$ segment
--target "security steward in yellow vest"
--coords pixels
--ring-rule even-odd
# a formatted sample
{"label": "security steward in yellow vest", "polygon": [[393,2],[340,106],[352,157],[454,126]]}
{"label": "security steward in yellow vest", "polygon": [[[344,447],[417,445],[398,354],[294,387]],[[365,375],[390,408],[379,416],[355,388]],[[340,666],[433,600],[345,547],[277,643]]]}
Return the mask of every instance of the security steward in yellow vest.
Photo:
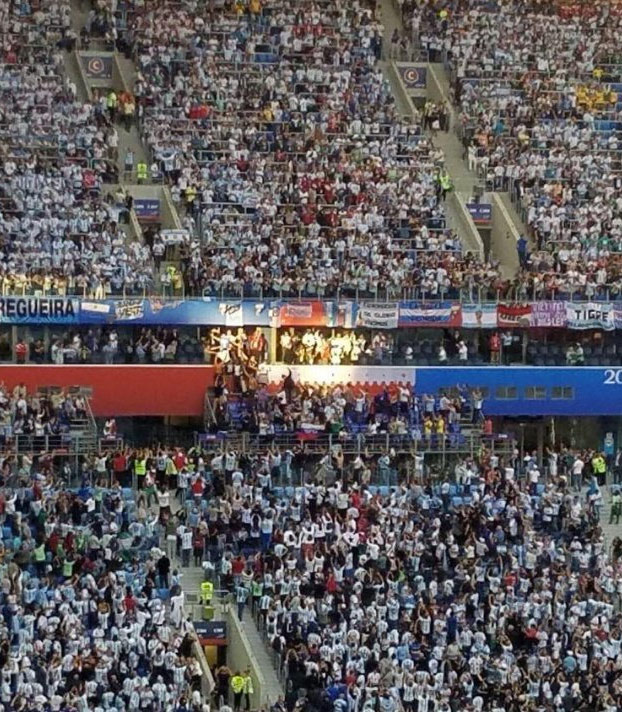
{"label": "security steward in yellow vest", "polygon": [[245,685],[245,679],[242,674],[237,670],[232,678],[230,683],[234,696],[234,710],[237,711],[241,710],[241,706],[242,696],[244,691]]}

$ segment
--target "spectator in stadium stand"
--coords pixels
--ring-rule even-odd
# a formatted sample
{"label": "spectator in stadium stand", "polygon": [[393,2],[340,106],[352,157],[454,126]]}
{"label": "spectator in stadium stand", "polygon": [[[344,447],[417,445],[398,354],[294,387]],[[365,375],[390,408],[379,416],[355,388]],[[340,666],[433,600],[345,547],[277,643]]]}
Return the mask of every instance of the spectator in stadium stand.
{"label": "spectator in stadium stand", "polygon": [[[622,222],[620,215],[622,204],[615,196],[619,193],[619,140],[616,128],[620,107],[617,90],[621,78],[616,58],[616,36],[622,24],[620,8],[610,3],[572,4],[545,0],[519,3],[506,0],[491,6],[455,3],[444,13],[431,2],[414,3],[407,0],[404,5],[404,17],[418,41],[432,52],[444,51],[451,69],[455,98],[461,109],[459,125],[467,149],[490,190],[509,190],[529,227],[536,247],[529,255],[524,242],[518,249],[522,271],[516,283],[518,293],[602,298],[619,295],[621,287],[619,254]],[[587,34],[594,40],[588,46],[580,43]]]}
{"label": "spectator in stadium stand", "polygon": [[497,332],[493,332],[490,337],[489,341],[490,359],[490,363],[494,365],[500,365],[501,340]]}
{"label": "spectator in stadium stand", "polygon": [[[229,590],[245,618],[247,602],[280,659],[288,681],[287,709],[319,710],[341,698],[358,710],[389,708],[452,710],[452,699],[460,708],[478,710],[564,709],[589,704],[591,709],[615,710],[621,699],[622,631],[619,604],[622,599],[622,561],[608,557],[598,515],[600,503],[591,484],[586,495],[570,486],[576,462],[587,463],[578,483],[594,481],[598,453],[548,449],[549,474],[543,482],[535,455],[528,453],[522,462],[517,451],[503,459],[483,447],[480,456],[461,460],[432,483],[421,469],[416,481],[385,489],[375,487],[363,472],[383,467],[382,460],[365,454],[342,461],[334,455],[320,465],[307,454],[302,461],[307,476],[289,489],[279,485],[292,463],[285,457],[275,462],[269,454],[209,456],[196,447],[185,453],[176,447],[147,453],[147,467],[155,469],[158,458],[179,459],[206,488],[189,509],[173,507],[168,528],[178,542],[191,528],[194,540],[203,538],[205,557],[214,565],[217,586]],[[233,689],[235,708],[241,704],[231,683],[233,672],[222,666],[216,672],[217,690],[226,705]]]}
{"label": "spectator in stadium stand", "polygon": [[[397,296],[408,286],[432,296],[454,293],[476,284],[484,289],[501,282],[497,268],[461,254],[459,237],[446,227],[437,179],[443,156],[423,134],[423,115],[408,123],[398,117],[387,85],[377,67],[383,30],[375,5],[364,0],[339,9],[305,4],[291,19],[283,9],[267,3],[259,23],[252,22],[253,11],[242,7],[236,18],[221,8],[212,8],[208,17],[202,6],[167,3],[132,18],[132,34],[141,72],[134,93],[145,108],[140,130],[172,185],[172,199],[202,236],[183,265],[188,292],[334,295],[338,287],[346,293],[371,294],[378,288]],[[426,120],[441,125],[442,112],[429,105]],[[313,66],[305,67],[299,60],[302,52],[314,58]],[[176,18],[164,36],[162,18]],[[183,106],[171,100],[178,92],[187,98]],[[422,253],[415,264],[409,255],[412,248]],[[332,48],[339,47],[339,63],[335,66]],[[202,139],[193,132],[198,122],[202,127]],[[219,101],[211,101],[212,91],[218,91]],[[240,31],[230,36],[231,22]],[[190,82],[194,73],[203,80]],[[257,91],[265,83],[267,94]],[[249,80],[240,84],[243,73]]]}
{"label": "spectator in stadium stand", "polygon": [[0,110],[1,163],[0,186],[0,233],[3,239],[0,251],[0,282],[4,293],[33,294],[37,292],[102,296],[112,293],[140,292],[154,285],[151,252],[137,241],[127,244],[118,224],[120,209],[113,196],[104,194],[103,185],[117,182],[116,153],[118,142],[117,130],[98,98],[85,104],[77,100],[77,88],[65,75],[63,51],[71,51],[75,38],[71,29],[71,4],[66,0],[54,3],[21,3],[19,11],[1,14],[0,27],[6,39],[2,71],[3,101]]}
{"label": "spectator in stadium stand", "polygon": [[15,358],[17,363],[25,363],[28,357],[28,347],[21,338],[19,339],[15,346]]}

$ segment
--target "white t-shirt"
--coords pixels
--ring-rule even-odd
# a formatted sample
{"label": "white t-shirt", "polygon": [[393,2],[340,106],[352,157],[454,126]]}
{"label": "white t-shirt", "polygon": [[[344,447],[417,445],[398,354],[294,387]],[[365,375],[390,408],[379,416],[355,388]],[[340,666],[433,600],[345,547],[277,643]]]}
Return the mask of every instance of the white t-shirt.
{"label": "white t-shirt", "polygon": [[182,535],[182,549],[187,550],[192,549],[192,540],[193,538],[191,530],[186,530]]}

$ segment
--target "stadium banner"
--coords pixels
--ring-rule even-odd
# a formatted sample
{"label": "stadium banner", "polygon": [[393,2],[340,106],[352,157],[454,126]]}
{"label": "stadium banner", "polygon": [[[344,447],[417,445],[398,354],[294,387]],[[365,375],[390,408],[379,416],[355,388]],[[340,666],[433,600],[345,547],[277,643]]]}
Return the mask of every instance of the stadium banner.
{"label": "stadium banner", "polygon": [[133,206],[137,219],[141,222],[159,222],[160,218],[160,200],[153,198],[138,198],[133,201]]}
{"label": "stadium banner", "polygon": [[197,325],[223,326],[232,328],[246,326],[270,326],[274,304],[269,302],[252,302],[214,299],[174,300],[130,298],[122,300],[86,301],[82,302],[80,310],[80,323],[112,323],[119,324],[130,323],[134,325],[166,325],[170,326]]}
{"label": "stadium banner", "polygon": [[246,326],[275,327],[331,327],[348,329],[359,327],[388,330],[401,327],[438,328],[555,328],[588,329],[597,328],[605,330],[622,329],[622,306],[613,303],[552,301],[527,303],[463,304],[447,301],[431,302],[413,301],[382,303],[377,302],[333,301],[312,300],[287,302],[277,299],[258,300],[222,299],[211,297],[185,299],[147,298],[141,297],[94,299],[55,295],[51,296],[0,296],[0,324],[120,324],[184,326],[189,325],[224,326],[234,328]]}
{"label": "stadium banner", "polygon": [[80,57],[85,74],[88,79],[98,80],[105,79],[112,79],[113,69],[113,55],[109,52],[108,54],[92,55],[81,54]]}
{"label": "stadium banner", "polygon": [[151,324],[209,325],[230,327],[257,326],[269,327],[272,309],[270,302],[253,302],[234,300],[221,300],[217,299],[191,300],[172,302],[153,298],[145,300],[145,322]]}
{"label": "stadium banner", "polygon": [[466,328],[497,328],[497,306],[493,304],[466,304],[462,306],[462,326]]}
{"label": "stadium banner", "polygon": [[263,364],[259,371],[261,379],[271,384],[281,384],[286,377],[290,375],[295,383],[311,383],[327,385],[348,384],[375,384],[382,385],[394,383],[410,384],[415,385],[416,369],[403,366],[391,366],[387,367],[354,365],[323,366],[319,368],[315,365],[271,365]]}
{"label": "stadium banner", "polygon": [[459,304],[448,302],[433,303],[429,302],[410,301],[400,303],[399,310],[398,327],[454,327],[459,328],[462,324],[462,317],[461,308]]}
{"label": "stadium banner", "polygon": [[357,307],[356,301],[341,301],[339,302],[326,302],[326,314],[327,326],[332,327],[339,327],[349,329],[356,327]]}
{"label": "stadium banner", "polygon": [[212,645],[227,645],[227,625],[226,621],[212,621],[194,620],[193,625],[201,646]]}
{"label": "stadium banner", "polygon": [[77,298],[57,296],[51,297],[8,297],[0,297],[0,323],[11,324],[73,324],[80,322],[80,302]]}
{"label": "stadium banner", "polygon": [[504,328],[521,327],[529,327],[531,318],[531,304],[519,303],[501,303],[497,305],[497,326]]}
{"label": "stadium banner", "polygon": [[602,329],[606,331],[613,330],[615,327],[613,304],[609,303],[591,302],[581,303],[565,302],[567,326],[571,329]]}
{"label": "stadium banner", "polygon": [[172,246],[185,243],[190,241],[190,234],[188,230],[184,229],[166,229],[159,231],[159,235],[167,246]]}
{"label": "stadium banner", "polygon": [[534,328],[545,328],[566,327],[566,307],[564,302],[559,302],[551,301],[549,302],[532,302],[531,307],[530,326]]}
{"label": "stadium banner", "polygon": [[425,89],[427,85],[427,68],[422,66],[398,66],[398,70],[403,83],[407,90]]}
{"label": "stadium banner", "polygon": [[326,326],[329,322],[328,313],[324,302],[316,300],[298,302],[282,304],[277,308],[272,321],[273,326],[287,327],[291,326],[296,327]]}
{"label": "stadium banner", "polygon": [[488,203],[467,203],[466,207],[475,223],[482,225],[489,224],[492,220],[492,204]]}
{"label": "stadium banner", "polygon": [[376,329],[394,329],[398,327],[398,303],[373,303],[362,303],[358,309],[356,323],[359,326]]}

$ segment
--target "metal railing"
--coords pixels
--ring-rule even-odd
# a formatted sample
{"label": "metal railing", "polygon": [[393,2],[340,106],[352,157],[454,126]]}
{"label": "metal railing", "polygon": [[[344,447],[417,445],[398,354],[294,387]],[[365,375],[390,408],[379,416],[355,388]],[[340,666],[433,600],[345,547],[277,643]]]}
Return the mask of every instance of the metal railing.
{"label": "metal railing", "polygon": [[502,290],[473,283],[459,288],[439,288],[438,293],[434,294],[420,287],[379,286],[366,290],[358,287],[345,285],[319,287],[315,285],[295,289],[276,286],[269,288],[259,285],[243,285],[227,284],[214,281],[211,286],[193,288],[185,282],[178,290],[167,284],[160,284],[159,289],[144,287],[129,289],[126,284],[119,290],[112,290],[103,296],[102,290],[68,286],[64,288],[38,289],[23,286],[18,290],[9,289],[7,284],[0,281],[0,295],[4,297],[46,298],[63,297],[85,298],[105,303],[128,300],[155,298],[162,301],[199,300],[210,298],[215,300],[257,303],[274,300],[285,304],[319,300],[353,302],[376,302],[389,303],[416,302],[421,305],[448,304],[473,304],[494,306],[500,303],[570,301],[578,303],[594,301],[603,302],[622,302],[622,282],[614,282],[596,286],[593,293],[586,294],[585,287],[565,290],[546,288],[542,285],[530,284],[511,284]]}
{"label": "metal railing", "polygon": [[64,433],[39,435],[25,434],[15,434],[11,437],[5,436],[4,447],[0,447],[0,451],[18,454],[35,454],[52,453],[57,455],[74,456],[84,455],[92,453],[94,442],[91,435],[78,435],[69,431]]}
{"label": "metal railing", "polygon": [[283,452],[300,446],[307,455],[322,455],[339,450],[345,455],[382,454],[392,451],[399,455],[414,455],[438,456],[442,462],[451,456],[474,456],[485,443],[495,454],[503,455],[511,453],[512,441],[507,439],[484,435],[478,426],[462,427],[460,432],[424,437],[418,429],[413,428],[408,434],[386,434],[369,435],[358,433],[293,432],[263,435],[245,432],[231,431],[221,431],[215,434],[197,434],[197,443],[205,446],[211,444],[212,450],[224,452],[231,450],[241,453],[253,454],[276,448]]}

